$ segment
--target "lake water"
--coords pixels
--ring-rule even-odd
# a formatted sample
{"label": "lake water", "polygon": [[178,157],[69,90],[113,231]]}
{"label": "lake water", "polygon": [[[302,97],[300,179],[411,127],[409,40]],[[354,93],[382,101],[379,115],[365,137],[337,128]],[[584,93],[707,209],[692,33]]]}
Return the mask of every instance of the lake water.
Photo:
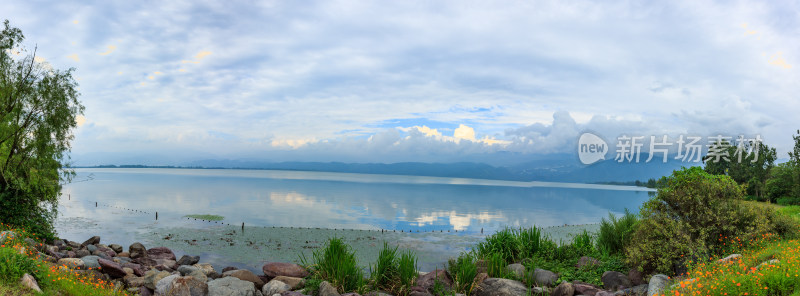
{"label": "lake water", "polygon": [[[387,230],[391,232],[448,233],[460,236],[487,234],[506,226],[553,226],[597,223],[610,212],[620,214],[625,208],[636,210],[648,198],[651,190],[636,187],[557,183],[500,181],[453,178],[291,171],[186,169],[93,169],[76,169],[77,177],[63,188],[56,226],[60,236],[80,242],[92,235],[100,235],[106,243],[118,243],[126,246],[135,241],[145,241],[151,245],[168,243],[180,253],[181,245],[175,245],[173,237],[206,231],[227,232],[246,226],[267,229],[275,227],[344,229],[357,232]],[[196,214],[211,214],[225,217],[219,222],[198,221],[184,217]],[[248,258],[221,260],[233,265]],[[423,241],[435,241],[441,238],[424,238]],[[458,242],[466,244],[465,239],[455,238]],[[206,254],[216,257],[220,252]]]}

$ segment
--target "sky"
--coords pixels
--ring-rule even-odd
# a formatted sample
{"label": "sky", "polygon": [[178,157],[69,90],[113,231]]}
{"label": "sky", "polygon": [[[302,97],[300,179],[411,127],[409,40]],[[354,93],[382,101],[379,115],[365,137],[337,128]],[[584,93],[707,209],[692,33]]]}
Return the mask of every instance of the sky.
{"label": "sky", "polygon": [[74,68],[85,113],[79,120],[72,146],[73,161],[80,166],[113,163],[176,164],[199,159],[253,159],[273,161],[422,162],[468,161],[509,152],[527,156],[577,152],[577,138],[585,131],[596,133],[613,145],[621,135],[669,137],[673,143],[679,135],[760,137],[784,158],[793,145],[792,136],[800,126],[800,5],[795,1],[284,1],[68,1],[0,1],[0,17],[23,31],[28,54],[36,47],[37,61],[61,69]]}

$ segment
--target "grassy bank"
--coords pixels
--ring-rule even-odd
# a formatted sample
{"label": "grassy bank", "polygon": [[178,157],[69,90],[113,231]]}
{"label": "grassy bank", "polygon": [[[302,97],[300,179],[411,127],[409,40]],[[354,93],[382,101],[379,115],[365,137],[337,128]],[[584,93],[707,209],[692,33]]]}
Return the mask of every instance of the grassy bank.
{"label": "grassy bank", "polygon": [[[14,233],[13,237],[2,240],[0,247],[0,295],[55,295],[76,296],[87,295],[91,296],[112,295],[131,295],[121,291],[115,291],[113,284],[96,278],[91,270],[76,271],[38,259],[36,247],[25,241],[31,235],[23,230],[15,229],[9,225],[0,224],[0,231],[10,231]],[[20,284],[20,278],[25,274],[29,274],[35,279],[42,292],[38,293]]]}

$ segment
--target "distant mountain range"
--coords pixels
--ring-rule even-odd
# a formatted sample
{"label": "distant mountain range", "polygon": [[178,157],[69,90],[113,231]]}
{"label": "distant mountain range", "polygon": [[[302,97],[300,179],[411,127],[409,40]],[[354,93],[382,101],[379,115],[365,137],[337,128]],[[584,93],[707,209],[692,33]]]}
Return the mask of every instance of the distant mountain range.
{"label": "distant mountain range", "polygon": [[[174,167],[199,168],[259,169],[312,171],[379,174],[428,176],[523,181],[541,181],[595,183],[643,181],[671,174],[673,170],[686,166],[699,165],[694,163],[682,162],[672,159],[665,163],[658,161],[644,162],[647,158],[647,154],[642,154],[640,163],[620,163],[612,159],[603,161],[587,166],[580,163],[575,155],[563,154],[551,154],[534,157],[527,157],[526,161],[514,163],[511,155],[507,161],[495,161],[495,165],[483,163],[478,158],[476,162],[433,163],[412,162],[390,163],[299,162],[271,162],[252,160],[222,160],[210,159],[190,162]],[[95,167],[154,167],[139,165],[107,165]]]}

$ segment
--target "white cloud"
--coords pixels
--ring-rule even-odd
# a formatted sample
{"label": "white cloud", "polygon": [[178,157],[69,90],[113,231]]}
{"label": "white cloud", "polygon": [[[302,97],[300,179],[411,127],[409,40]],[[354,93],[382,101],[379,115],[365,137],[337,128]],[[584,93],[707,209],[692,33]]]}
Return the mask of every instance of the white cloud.
{"label": "white cloud", "polygon": [[[444,155],[497,152],[503,150],[540,153],[561,151],[575,140],[574,134],[587,127],[609,133],[609,137],[625,132],[672,133],[760,133],[784,155],[791,145],[791,132],[800,126],[798,93],[800,46],[796,3],[742,1],[723,4],[693,1],[646,3],[583,1],[566,3],[558,1],[472,3],[400,1],[378,2],[323,1],[305,5],[292,2],[216,4],[195,2],[87,4],[67,1],[45,6],[22,2],[3,7],[8,15],[22,16],[10,22],[24,31],[28,48],[38,44],[38,51],[57,69],[76,67],[87,117],[92,121],[79,127],[74,145],[76,154],[107,151],[129,152],[194,149],[210,154],[261,153],[291,150],[336,160],[344,149],[355,149],[349,157],[402,154],[404,159],[435,159]],[[394,126],[377,125],[394,119],[416,119],[421,122]],[[207,135],[210,129],[233,136],[226,139]],[[428,121],[443,123],[448,126],[432,126]]]}

